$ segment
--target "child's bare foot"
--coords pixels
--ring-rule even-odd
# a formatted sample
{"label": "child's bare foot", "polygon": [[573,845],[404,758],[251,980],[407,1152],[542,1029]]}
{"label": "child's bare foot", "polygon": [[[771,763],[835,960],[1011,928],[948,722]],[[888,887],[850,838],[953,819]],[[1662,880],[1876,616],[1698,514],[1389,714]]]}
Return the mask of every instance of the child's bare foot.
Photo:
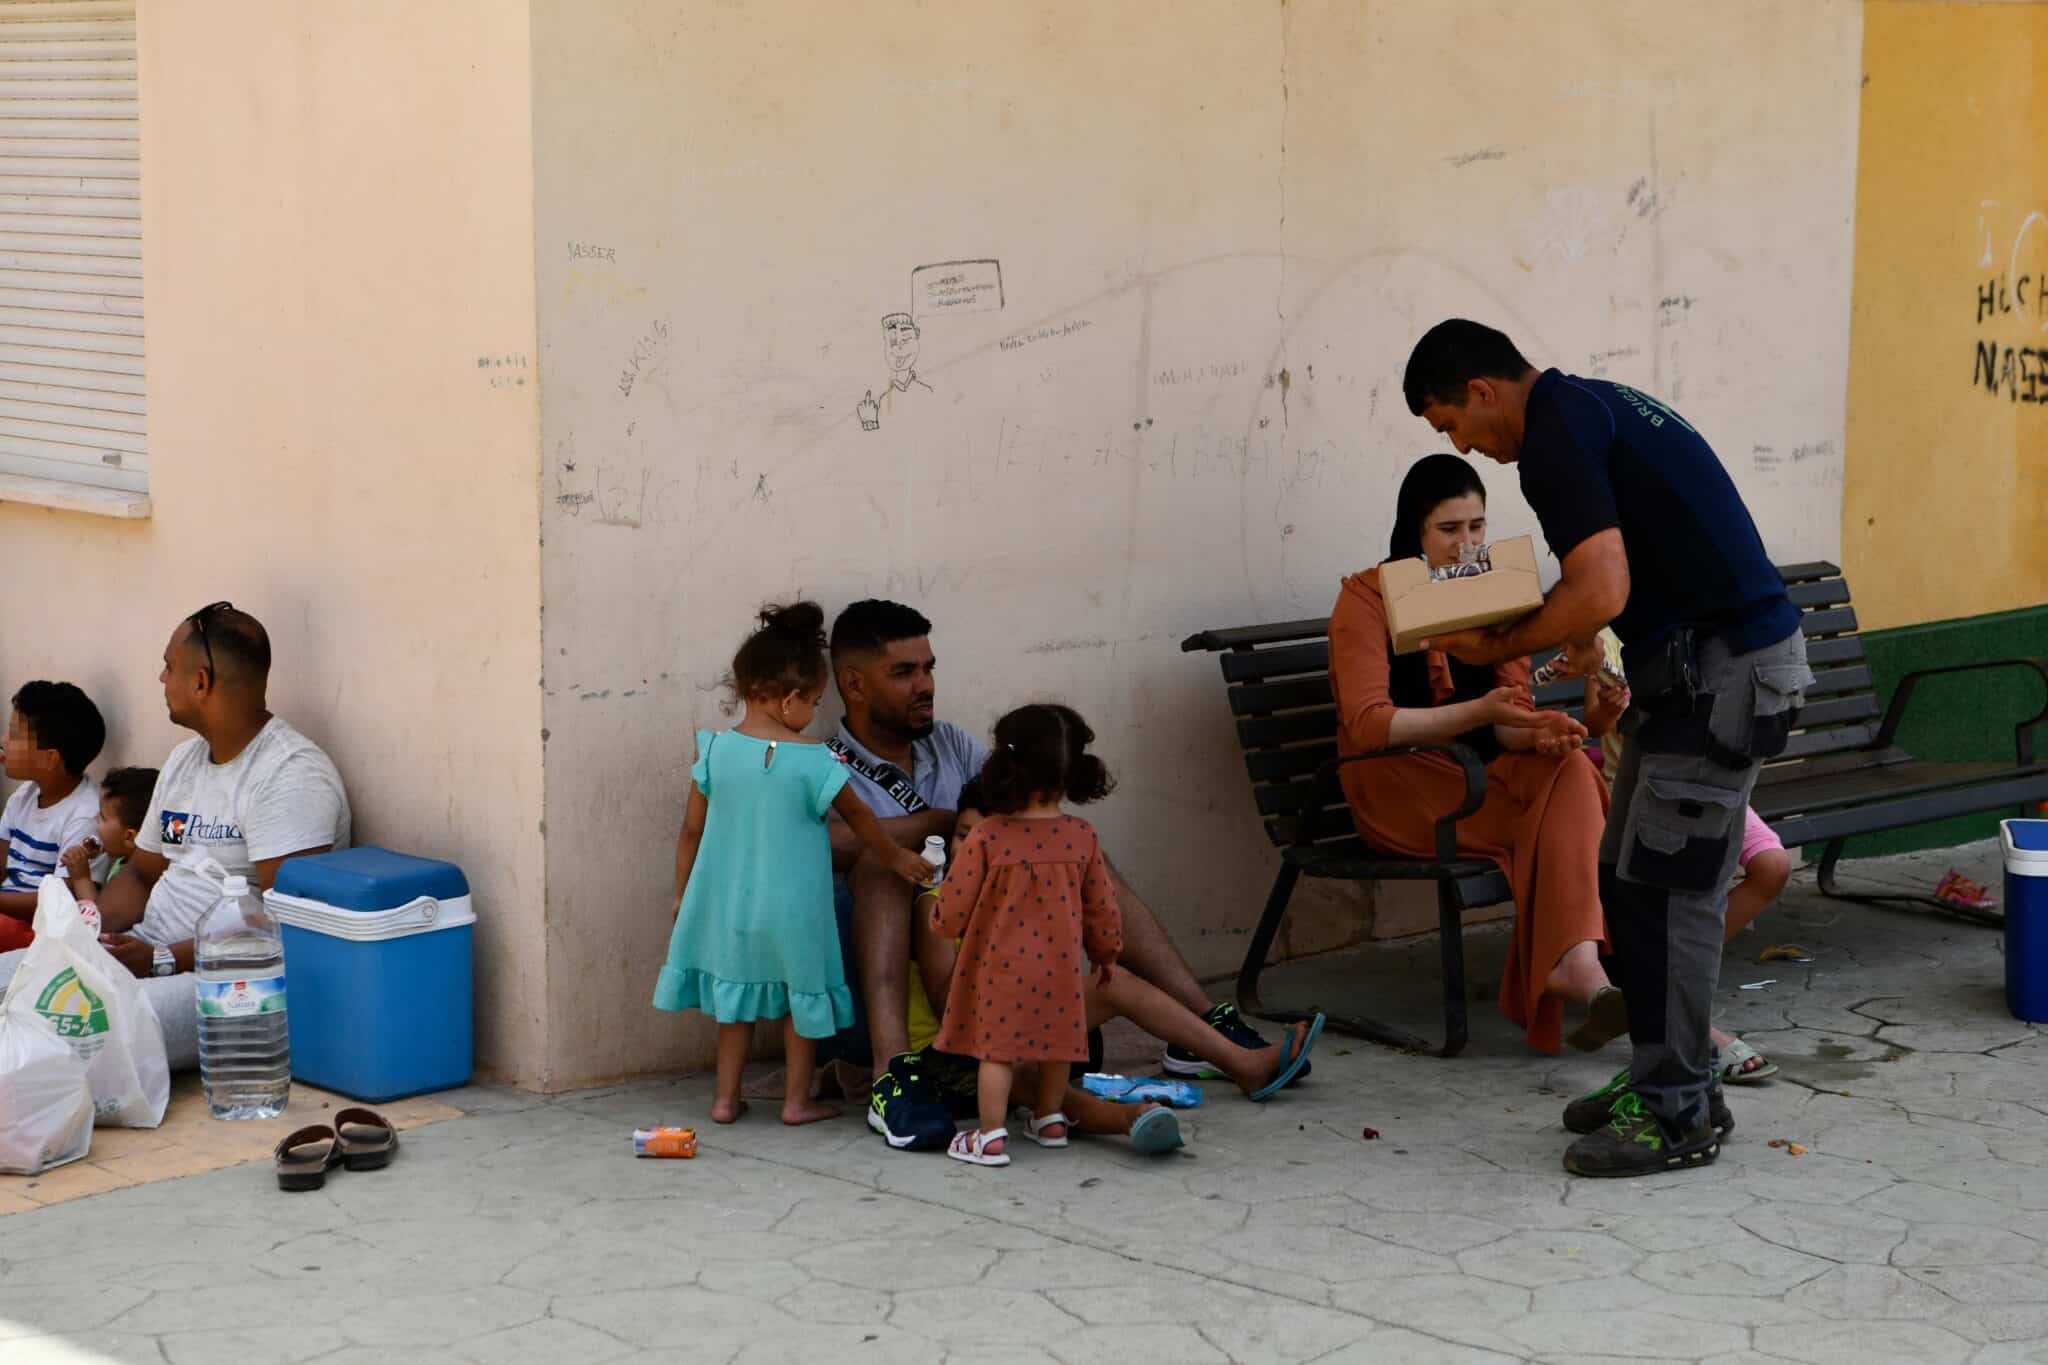
{"label": "child's bare foot", "polygon": [[1256,1059],[1256,1065],[1249,1073],[1236,1078],[1236,1082],[1244,1093],[1251,1096],[1266,1088],[1291,1065],[1291,1059],[1300,1055],[1311,1026],[1308,1021],[1298,1021],[1287,1026],[1279,1045],[1255,1050],[1250,1055]]}
{"label": "child's bare foot", "polygon": [[798,1126],[838,1117],[843,1111],[838,1105],[807,1099],[796,1101],[785,1101],[781,1111],[781,1120],[785,1125]]}
{"label": "child's bare foot", "polygon": [[714,1122],[720,1124],[732,1124],[747,1112],[749,1106],[745,1100],[735,1099],[715,1099],[711,1107],[711,1117]]}

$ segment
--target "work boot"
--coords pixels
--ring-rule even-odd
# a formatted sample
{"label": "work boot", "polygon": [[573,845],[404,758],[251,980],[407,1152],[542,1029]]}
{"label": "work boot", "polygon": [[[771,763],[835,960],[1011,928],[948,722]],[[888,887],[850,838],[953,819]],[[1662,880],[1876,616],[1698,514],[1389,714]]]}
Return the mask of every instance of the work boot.
{"label": "work boot", "polygon": [[[1590,1134],[1606,1124],[1612,1119],[1615,1105],[1623,1095],[1634,1094],[1628,1067],[1624,1067],[1602,1086],[1570,1103],[1564,1111],[1563,1127],[1576,1134]],[[1717,1138],[1725,1140],[1733,1128],[1732,1113],[1726,1103],[1723,1088],[1717,1084],[1709,1092],[1709,1119]]]}
{"label": "work boot", "polygon": [[1614,1101],[1612,1117],[1606,1125],[1572,1143],[1563,1157],[1564,1168],[1571,1174],[1591,1178],[1623,1178],[1711,1165],[1718,1155],[1719,1141],[1704,1114],[1693,1131],[1674,1137],[1645,1105],[1637,1092],[1630,1090]]}

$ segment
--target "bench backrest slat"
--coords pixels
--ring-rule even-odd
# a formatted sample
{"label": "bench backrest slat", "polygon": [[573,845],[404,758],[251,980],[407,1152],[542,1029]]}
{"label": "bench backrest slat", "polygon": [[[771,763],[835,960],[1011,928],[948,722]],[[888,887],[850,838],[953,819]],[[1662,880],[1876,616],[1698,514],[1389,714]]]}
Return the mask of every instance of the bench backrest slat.
{"label": "bench backrest slat", "polygon": [[1332,704],[1332,694],[1328,674],[1322,674],[1268,683],[1251,683],[1229,688],[1227,693],[1232,713],[1238,715],[1261,715],[1298,708]]}
{"label": "bench backrest slat", "polygon": [[1846,581],[1837,578],[1786,584],[1788,595],[1793,603],[1804,611],[1847,604],[1850,599]]}
{"label": "bench backrest slat", "polygon": [[1803,633],[1808,639],[1852,633],[1858,630],[1854,607],[1842,606],[1816,609],[1803,614],[1801,624]]}
{"label": "bench backrest slat", "polygon": [[1814,666],[1815,683],[1808,692],[1809,697],[1830,696],[1871,690],[1874,685],[1873,675],[1867,665],[1858,664],[1833,668]]}
{"label": "bench backrest slat", "polygon": [[1328,666],[1328,640],[1314,642],[1268,649],[1233,651],[1222,655],[1222,668],[1227,681],[1233,683],[1258,681],[1301,674],[1326,674]]}
{"label": "bench backrest slat", "polygon": [[1807,639],[1808,664],[1816,669],[1830,666],[1865,662],[1866,656],[1860,636],[1853,635],[1822,639]]}

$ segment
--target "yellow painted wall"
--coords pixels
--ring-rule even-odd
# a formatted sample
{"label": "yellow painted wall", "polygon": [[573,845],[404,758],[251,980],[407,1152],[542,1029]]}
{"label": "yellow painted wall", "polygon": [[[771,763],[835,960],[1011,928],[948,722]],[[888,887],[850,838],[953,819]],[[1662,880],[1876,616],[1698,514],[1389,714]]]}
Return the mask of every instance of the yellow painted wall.
{"label": "yellow painted wall", "polygon": [[[1025,699],[1064,698],[1094,721],[1122,788],[1090,817],[1200,970],[1233,967],[1272,874],[1212,659],[1177,651],[1190,630],[1327,612],[1340,575],[1379,558],[1400,472],[1439,442],[1401,404],[1400,371],[1417,334],[1455,313],[1502,324],[1542,363],[1628,381],[1672,401],[1717,442],[1781,558],[1837,554],[1861,9],[1847,0],[1720,6],[1453,0],[882,0],[861,4],[534,0],[537,263],[543,376],[550,1006],[574,1024],[550,1051],[559,1085],[709,1058],[702,1022],[658,1017],[646,1003],[671,923],[671,859],[694,726],[722,726],[716,686],[754,610],[769,597],[893,595],[936,621],[943,716],[980,731]],[[911,307],[914,269],[969,257],[1001,260],[1002,307],[924,315],[919,390],[864,429],[855,406],[884,380],[881,316]],[[1534,530],[1509,473],[1488,467],[1497,528]],[[1303,924],[1292,948],[1325,946],[1357,920]]]}
{"label": "yellow painted wall", "polygon": [[[139,7],[151,521],[130,523],[0,503],[0,545],[10,585],[0,687],[38,676],[75,679],[96,698],[112,724],[107,763],[158,764],[184,734],[168,724],[156,679],[162,647],[182,615],[227,597],[265,621],[275,646],[272,706],[330,751],[348,783],[358,838],[454,859],[471,875],[478,909],[480,1061],[513,1081],[538,1081],[543,1058],[539,598],[529,36],[524,8],[491,0],[331,5],[169,0]],[[516,356],[526,368],[479,368],[485,357]]]}
{"label": "yellow painted wall", "polygon": [[1866,626],[1897,626],[2037,605],[2048,599],[2048,177],[2048,5],[1869,1],[1866,12],[1842,558]]}

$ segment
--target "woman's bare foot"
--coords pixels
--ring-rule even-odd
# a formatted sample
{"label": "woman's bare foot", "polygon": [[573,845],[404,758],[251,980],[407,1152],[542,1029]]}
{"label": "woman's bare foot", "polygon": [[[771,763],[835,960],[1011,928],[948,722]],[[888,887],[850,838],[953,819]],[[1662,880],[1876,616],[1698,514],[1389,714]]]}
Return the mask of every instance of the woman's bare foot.
{"label": "woman's bare foot", "polygon": [[843,1112],[840,1106],[815,1100],[804,1099],[800,1100],[786,1100],[781,1109],[781,1121],[786,1125],[797,1126],[835,1118]]}
{"label": "woman's bare foot", "polygon": [[730,1099],[715,1098],[711,1107],[711,1117],[714,1122],[720,1124],[730,1124],[735,1122],[746,1113],[749,1106],[745,1100],[736,1098]]}
{"label": "woman's bare foot", "polygon": [[1611,984],[1599,962],[1597,945],[1590,939],[1575,944],[1562,955],[1546,978],[1544,988],[1546,994],[1581,1003],[1590,1002],[1598,992]]}

